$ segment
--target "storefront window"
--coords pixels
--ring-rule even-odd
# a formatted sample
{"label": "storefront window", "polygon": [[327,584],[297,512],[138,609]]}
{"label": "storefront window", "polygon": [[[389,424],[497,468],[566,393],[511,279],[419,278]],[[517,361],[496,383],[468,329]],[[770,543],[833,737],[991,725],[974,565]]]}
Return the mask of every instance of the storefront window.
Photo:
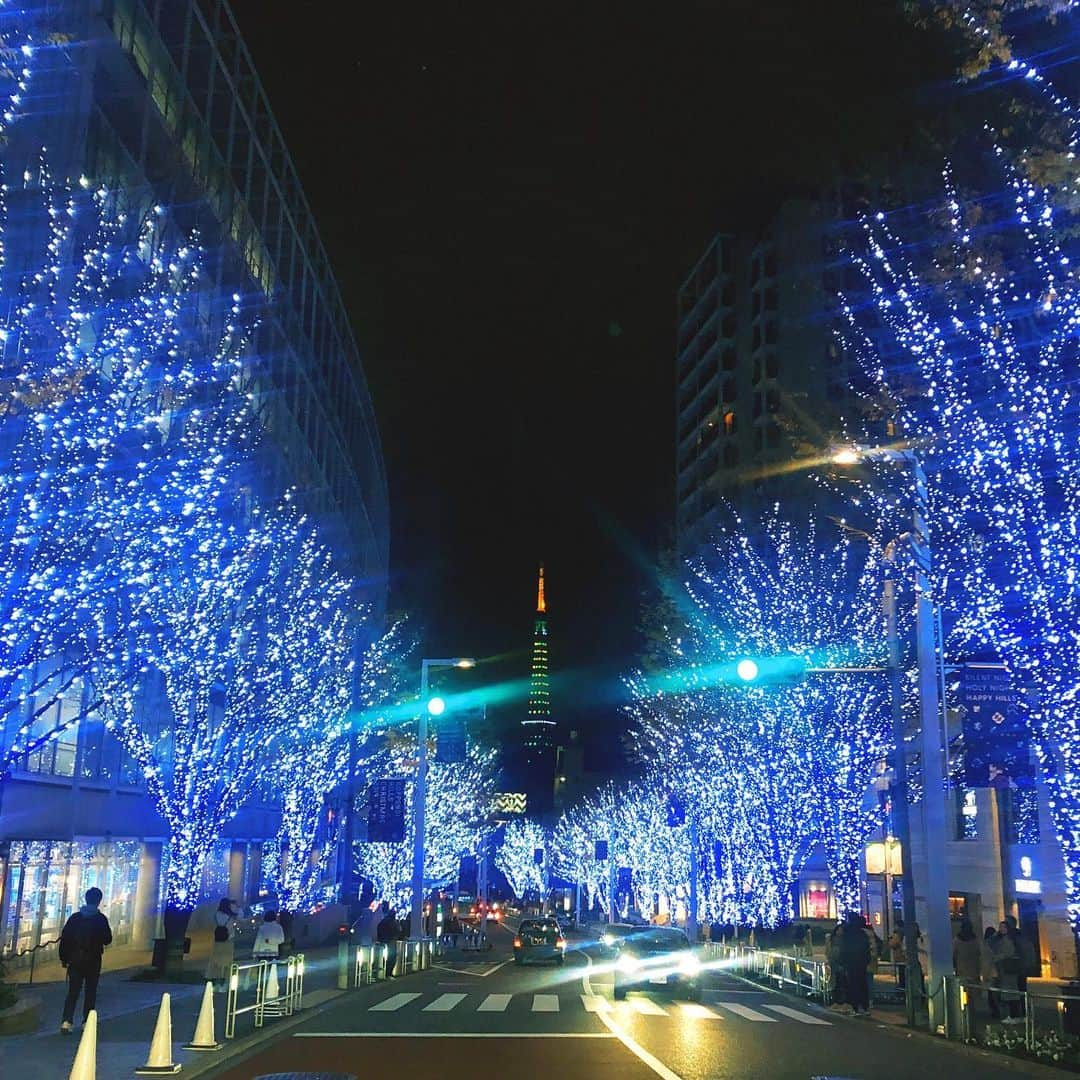
{"label": "storefront window", "polygon": [[800,917],[814,919],[828,919],[835,918],[835,907],[827,884],[820,882],[810,882],[803,885],[800,895]]}
{"label": "storefront window", "polygon": [[66,918],[82,905],[85,891],[95,886],[101,889],[104,897],[101,908],[110,920],[115,944],[124,944],[131,938],[141,847],[139,842],[64,843],[47,841],[13,841],[5,890],[7,900],[3,928],[2,946],[6,952],[18,953],[57,940]]}

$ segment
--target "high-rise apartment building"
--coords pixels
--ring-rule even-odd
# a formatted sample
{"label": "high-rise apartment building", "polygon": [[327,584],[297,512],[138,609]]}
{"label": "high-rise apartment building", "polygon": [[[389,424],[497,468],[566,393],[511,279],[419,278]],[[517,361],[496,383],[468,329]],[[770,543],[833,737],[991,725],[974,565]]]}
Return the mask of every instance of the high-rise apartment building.
{"label": "high-rise apartment building", "polygon": [[[34,69],[18,120],[9,125],[2,150],[6,184],[34,183],[43,147],[53,176],[109,189],[136,220],[158,206],[162,228],[198,237],[207,254],[200,290],[209,340],[220,334],[235,295],[253,332],[244,362],[249,391],[265,432],[258,482],[272,500],[288,486],[323,526],[342,569],[363,584],[360,599],[379,609],[384,605],[389,547],[388,499],[379,434],[353,332],[300,181],[231,12],[223,0],[31,0],[5,17],[34,20]],[[147,794],[140,771],[99,719],[81,720],[17,761],[0,794],[0,948],[14,954],[53,939],[88,885],[102,887],[117,943],[144,946],[154,937],[165,827]],[[230,821],[208,857],[203,890],[214,902],[225,894],[244,903],[259,892],[261,843],[276,832],[280,810],[268,790]],[[39,717],[42,733],[81,713],[80,701],[66,696],[53,712]],[[0,728],[0,750],[10,735]]]}
{"label": "high-rise apartment building", "polygon": [[713,239],[677,294],[677,382],[676,517],[679,550],[687,554],[706,541],[724,503],[743,510],[760,501],[806,496],[809,490],[799,460],[827,441],[849,401],[847,361],[834,336],[832,291],[835,257],[835,229],[826,205],[818,202],[794,200],[784,204],[756,242],[723,234]]}

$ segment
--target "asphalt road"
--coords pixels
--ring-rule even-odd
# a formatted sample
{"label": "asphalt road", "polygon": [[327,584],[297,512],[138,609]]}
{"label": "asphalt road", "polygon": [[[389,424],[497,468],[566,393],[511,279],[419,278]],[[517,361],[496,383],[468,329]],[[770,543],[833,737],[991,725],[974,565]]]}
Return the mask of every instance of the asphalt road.
{"label": "asphalt road", "polygon": [[495,950],[482,956],[449,959],[426,972],[360,989],[249,1059],[218,1074],[221,1080],[244,1080],[288,1070],[335,1071],[361,1078],[399,1076],[411,1080],[472,1075],[570,1080],[810,1080],[815,1077],[884,1080],[946,1074],[951,1078],[1013,1080],[1020,1076],[1061,1076],[1065,1074],[915,1035],[870,1021],[842,1017],[812,1005],[752,987],[738,979],[720,974],[709,977],[701,1005],[672,999],[664,993],[631,993],[625,1002],[612,1001],[610,975],[599,958],[574,951],[563,968],[514,966],[509,953],[510,935],[504,930],[497,933]]}

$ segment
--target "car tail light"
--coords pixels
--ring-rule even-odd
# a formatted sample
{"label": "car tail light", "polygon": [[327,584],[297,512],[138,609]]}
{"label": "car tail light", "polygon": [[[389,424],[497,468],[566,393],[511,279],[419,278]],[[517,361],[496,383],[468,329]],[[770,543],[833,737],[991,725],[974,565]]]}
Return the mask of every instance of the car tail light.
{"label": "car tail light", "polygon": [[514,948],[518,948],[522,947],[522,942],[520,938],[515,938],[513,944]]}

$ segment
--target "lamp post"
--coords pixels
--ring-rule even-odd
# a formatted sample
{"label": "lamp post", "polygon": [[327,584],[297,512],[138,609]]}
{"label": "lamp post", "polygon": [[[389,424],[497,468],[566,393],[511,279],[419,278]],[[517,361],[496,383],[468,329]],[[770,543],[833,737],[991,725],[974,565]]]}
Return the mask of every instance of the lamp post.
{"label": "lamp post", "polygon": [[[901,466],[909,473],[913,497],[910,532],[901,537],[909,543],[915,570],[916,618],[916,648],[920,717],[920,752],[924,795],[921,816],[925,873],[923,895],[926,911],[930,1030],[944,1022],[945,1002],[938,1003],[934,990],[952,970],[952,942],[945,861],[945,823],[942,715],[939,687],[940,664],[935,636],[936,613],[929,582],[932,554],[927,518],[928,498],[926,474],[915,452],[908,449],[843,449],[832,457],[836,464],[850,464],[875,457]],[[903,857],[901,873],[905,927],[905,946],[908,981],[908,1021],[914,1023],[913,977],[920,978],[915,930],[915,898],[911,868],[912,857],[907,796],[907,772],[901,702],[900,663],[896,624],[896,540],[886,546],[883,561],[885,570],[883,604],[885,610],[894,741],[896,746],[894,822]]]}
{"label": "lamp post", "polygon": [[445,709],[445,701],[441,698],[428,698],[430,669],[441,667],[470,668],[475,666],[475,659],[458,657],[443,659],[423,659],[421,663],[421,684],[420,688],[421,706],[418,724],[417,774],[413,796],[413,852],[412,875],[411,933],[414,938],[424,938],[423,913],[427,760],[428,716],[439,716]]}

